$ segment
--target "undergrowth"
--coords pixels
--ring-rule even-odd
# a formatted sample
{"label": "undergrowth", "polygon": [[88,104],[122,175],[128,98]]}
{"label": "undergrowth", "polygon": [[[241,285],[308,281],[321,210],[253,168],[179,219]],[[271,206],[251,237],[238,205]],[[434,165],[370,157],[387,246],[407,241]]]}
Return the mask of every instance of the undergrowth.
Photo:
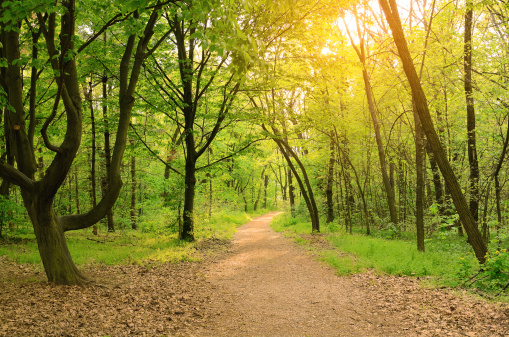
{"label": "undergrowth", "polygon": [[[491,294],[497,294],[506,287],[509,281],[509,253],[505,250],[492,249],[487,258],[486,265],[480,266],[464,236],[460,238],[455,231],[441,231],[427,239],[425,243],[425,252],[417,252],[415,240],[411,233],[402,232],[395,238],[390,228],[385,231],[381,230],[376,230],[369,236],[357,231],[352,234],[346,233],[344,229],[334,223],[327,226],[322,225],[322,234],[331,245],[331,249],[315,249],[320,258],[334,268],[337,274],[344,275],[361,272],[369,269],[381,273],[393,275],[402,275],[423,278],[436,285],[448,287],[468,287]],[[288,212],[276,217],[271,224],[273,228],[287,236],[293,237],[296,241],[310,249],[314,249],[307,235],[311,232],[311,223],[301,218],[292,218]]]}
{"label": "undergrowth", "polygon": [[[186,242],[178,240],[178,232],[174,231],[163,218],[156,217],[160,223],[148,222],[140,222],[138,230],[120,229],[113,233],[109,233],[101,226],[98,235],[94,235],[91,228],[83,230],[66,233],[67,243],[74,261],[77,265],[98,264],[112,265],[119,264],[142,264],[156,262],[196,261],[200,259],[200,255],[196,249],[200,242],[207,239],[213,239],[226,240],[231,239],[237,227],[250,221],[251,218],[268,211],[262,210],[251,214],[235,211],[213,213],[211,217],[196,218],[195,231],[196,242]],[[14,261],[21,264],[41,264],[35,236],[31,228],[24,227],[12,232],[4,232],[4,238],[0,240],[0,256],[5,256]]]}

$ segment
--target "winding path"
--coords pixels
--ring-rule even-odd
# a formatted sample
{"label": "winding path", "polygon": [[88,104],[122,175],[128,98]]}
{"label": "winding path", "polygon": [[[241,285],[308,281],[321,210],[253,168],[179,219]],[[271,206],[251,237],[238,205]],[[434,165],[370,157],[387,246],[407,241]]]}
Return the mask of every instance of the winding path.
{"label": "winding path", "polygon": [[332,270],[319,263],[292,242],[272,230],[269,226],[271,219],[279,213],[273,212],[257,218],[240,228],[236,234],[233,243],[233,248],[227,257],[213,264],[208,268],[207,277],[217,291],[219,298],[212,303],[217,313],[203,328],[195,332],[197,336],[382,336],[401,335],[395,328],[396,324],[387,317],[380,317],[374,314],[374,309],[351,278],[338,278]]}

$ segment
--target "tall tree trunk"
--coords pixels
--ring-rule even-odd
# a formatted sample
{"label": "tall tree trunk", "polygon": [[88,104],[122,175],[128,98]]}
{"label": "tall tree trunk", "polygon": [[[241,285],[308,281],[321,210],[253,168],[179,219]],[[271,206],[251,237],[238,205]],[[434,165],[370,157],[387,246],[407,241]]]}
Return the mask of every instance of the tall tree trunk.
{"label": "tall tree trunk", "polygon": [[479,171],[477,153],[476,148],[475,113],[473,92],[472,79],[472,42],[473,20],[473,0],[467,0],[466,3],[465,24],[464,39],[464,85],[466,101],[467,115],[467,130],[468,136],[467,147],[470,170],[469,182],[470,184],[470,200],[469,204],[470,210],[475,221],[478,222],[479,194]]}
{"label": "tall tree trunk", "polygon": [[438,166],[434,158],[434,156],[430,148],[428,142],[425,147],[427,152],[432,173],[435,196],[435,201],[437,204],[440,216],[444,214],[444,193],[439,170]]}
{"label": "tall tree trunk", "polygon": [[[137,196],[137,188],[136,165],[136,158],[133,152],[131,155],[131,199],[130,212],[131,224],[131,228],[135,230],[137,229],[137,210],[136,206]],[[133,149],[132,150],[134,153],[134,140],[130,138],[130,144]]]}
{"label": "tall tree trunk", "polygon": [[[271,137],[277,145],[284,157],[299,185],[303,197],[306,203],[311,220],[313,233],[319,233],[320,231],[319,215],[313,192],[306,169],[297,155],[285,140],[280,131],[273,125],[270,125],[274,135]],[[292,161],[292,157],[297,164],[302,175],[302,179]],[[262,124],[262,128],[267,132],[269,132],[264,124]]]}
{"label": "tall tree trunk", "polygon": [[[496,206],[497,218],[497,224],[496,229],[497,233],[497,237],[500,243],[499,232],[500,227],[502,224],[502,218],[501,195],[501,188],[499,178],[499,174],[504,162],[508,147],[509,143],[509,124],[508,124],[504,141],[501,154],[498,159],[497,165],[493,174],[495,183]],[[484,238],[487,238],[488,234],[484,234]],[[505,108],[509,110],[509,105]]]}
{"label": "tall tree trunk", "polygon": [[182,228],[180,232],[180,239],[191,242],[195,241],[194,232],[194,220],[193,216],[194,210],[195,188],[196,182],[196,160],[195,158],[196,154],[194,137],[192,132],[193,128],[192,124],[195,123],[187,116],[191,116],[191,113],[186,114],[185,138],[186,154],[187,154],[185,166],[185,178],[184,201],[183,217]]}
{"label": "tall tree trunk", "polygon": [[266,175],[264,177],[264,196],[263,205],[263,209],[266,209],[267,207],[267,190],[269,182],[269,177],[270,176]]}
{"label": "tall tree trunk", "polygon": [[74,175],[75,185],[75,193],[76,201],[75,199],[76,205],[76,213],[79,214],[81,213],[80,206],[79,190],[78,171],[78,167],[79,166],[75,165]]}
{"label": "tall tree trunk", "polygon": [[335,155],[334,151],[335,149],[335,145],[333,136],[334,134],[332,130],[330,133],[330,155],[328,169],[327,180],[326,191],[327,213],[327,218],[326,223],[331,223],[334,219],[334,208],[333,193],[334,171]]}
{"label": "tall tree trunk", "polygon": [[454,204],[467,233],[471,245],[479,262],[484,264],[487,251],[487,247],[481,236],[476,222],[471,213],[453,170],[449,163],[433,124],[429,111],[426,98],[413,63],[404,34],[395,0],[378,0],[386,17],[392,32],[405,73],[412,91],[412,96],[415,102],[416,107],[424,132],[437,161],[438,165],[451,192]]}
{"label": "tall tree trunk", "polygon": [[296,215],[295,198],[295,188],[293,182],[292,173],[291,169],[288,169],[287,175],[288,183],[288,194],[290,203],[290,207],[291,215],[294,219]]}
{"label": "tall tree trunk", "polygon": [[[96,149],[97,151],[96,142],[96,133],[95,116],[93,102],[93,96],[92,75],[90,75],[90,79],[88,85],[88,89],[84,91],[84,98],[88,103],[90,112],[91,126],[91,159],[90,176],[91,188],[90,193],[91,195],[92,207],[96,207],[97,203],[97,198],[96,175]],[[93,224],[93,234],[96,235],[98,234],[98,229],[97,224]],[[42,162],[42,156],[41,159]]]}
{"label": "tall tree trunk", "polygon": [[[104,144],[105,166],[105,185],[104,192],[108,189],[111,183],[111,157],[110,134],[109,130],[108,109],[107,95],[108,93],[108,87],[107,83],[108,79],[106,75],[107,74],[103,74],[102,82],[102,95],[103,103],[102,110],[103,114],[104,130]],[[114,232],[115,228],[113,216],[113,210],[114,209],[110,208],[107,213],[107,222],[108,232]],[[104,36],[106,42],[106,32]]]}
{"label": "tall tree trunk", "polygon": [[254,203],[254,211],[257,211],[258,207],[258,204],[260,200],[262,191],[262,185],[264,181],[263,179],[265,175],[264,175],[266,168],[266,166],[264,166],[264,167],[261,174],[261,180],[259,186],[257,197]]}
{"label": "tall tree trunk", "polygon": [[424,198],[424,149],[422,129],[420,123],[419,117],[414,104],[413,105],[413,109],[415,128],[415,138],[416,160],[416,222],[417,244],[417,249],[423,252],[425,251],[424,238],[424,205],[423,207]]}

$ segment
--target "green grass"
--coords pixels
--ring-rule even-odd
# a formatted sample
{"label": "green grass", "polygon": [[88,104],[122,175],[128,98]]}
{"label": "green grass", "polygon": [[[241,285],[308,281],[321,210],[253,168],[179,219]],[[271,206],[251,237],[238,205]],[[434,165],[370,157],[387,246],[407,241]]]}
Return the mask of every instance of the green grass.
{"label": "green grass", "polygon": [[[197,219],[195,226],[195,235],[198,243],[189,243],[178,240],[178,234],[171,233],[169,229],[163,226],[154,227],[154,224],[139,224],[144,230],[118,230],[114,233],[108,233],[101,227],[98,235],[93,235],[92,230],[88,229],[66,233],[67,243],[74,261],[79,266],[90,264],[103,264],[107,265],[126,264],[142,264],[154,262],[196,261],[202,258],[196,248],[199,241],[209,238],[213,238],[226,240],[231,239],[237,227],[251,220],[251,215],[241,212],[225,212],[213,214],[209,219]],[[0,256],[5,256],[21,264],[42,264],[33,231],[11,233],[4,241],[0,240]],[[147,226],[151,228],[151,231],[146,230]]]}
{"label": "green grass", "polygon": [[[450,235],[446,237],[427,240],[425,253],[416,250],[416,243],[408,240],[394,239],[386,239],[382,237],[376,237],[357,234],[350,235],[337,228],[323,226],[323,232],[334,248],[329,250],[323,250],[319,252],[320,258],[334,268],[338,274],[343,275],[361,272],[368,269],[392,275],[404,275],[418,277],[429,277],[442,285],[455,286],[461,283],[465,277],[474,273],[479,267],[477,262],[464,238],[460,238]],[[307,240],[297,239],[302,234],[309,234],[311,230],[311,223],[297,219],[293,219],[287,214],[283,214],[274,219],[272,226],[276,231],[284,231],[286,235],[294,237],[301,244],[308,244]]]}

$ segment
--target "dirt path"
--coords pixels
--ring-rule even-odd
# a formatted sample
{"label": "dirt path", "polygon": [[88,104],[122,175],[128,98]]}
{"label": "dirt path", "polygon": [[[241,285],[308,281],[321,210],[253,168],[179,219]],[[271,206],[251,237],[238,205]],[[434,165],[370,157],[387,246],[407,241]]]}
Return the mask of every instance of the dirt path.
{"label": "dirt path", "polygon": [[380,336],[398,335],[397,322],[371,314],[375,310],[350,279],[340,279],[329,269],[320,264],[290,241],[272,230],[269,226],[270,221],[276,213],[269,213],[241,227],[235,236],[233,250],[228,257],[209,268],[208,275],[210,281],[221,295],[226,299],[226,303],[215,303],[220,314],[205,330],[198,331],[197,335],[218,336]]}

